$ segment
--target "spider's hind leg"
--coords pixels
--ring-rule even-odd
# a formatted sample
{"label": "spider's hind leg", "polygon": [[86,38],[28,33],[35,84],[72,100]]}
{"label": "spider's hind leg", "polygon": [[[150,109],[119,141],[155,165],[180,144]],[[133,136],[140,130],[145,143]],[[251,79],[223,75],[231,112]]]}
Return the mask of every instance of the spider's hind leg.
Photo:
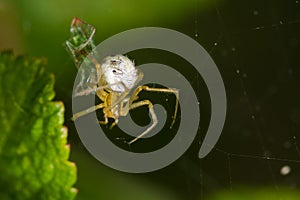
{"label": "spider's hind leg", "polygon": [[107,116],[104,116],[104,121],[98,121],[98,123],[104,125],[108,124],[108,120]]}
{"label": "spider's hind leg", "polygon": [[111,129],[118,124],[118,119],[114,119],[115,121],[110,125],[109,129]]}
{"label": "spider's hind leg", "polygon": [[150,114],[151,114],[151,117],[153,122],[151,126],[147,128],[144,132],[139,135],[134,139],[129,142],[128,144],[131,144],[141,138],[145,135],[149,133],[157,124],[158,123],[156,114],[155,113],[153,108],[153,104],[148,100],[144,100],[137,102],[130,105],[129,110],[146,105],[148,106]]}
{"label": "spider's hind leg", "polygon": [[178,109],[179,91],[177,89],[173,88],[152,88],[148,86],[144,85],[139,87],[134,91],[134,92],[130,101],[131,103],[135,100],[138,99],[138,94],[143,90],[153,92],[173,93],[176,97],[175,107],[173,117],[172,124],[171,122],[170,128],[172,128],[175,122],[177,115]]}

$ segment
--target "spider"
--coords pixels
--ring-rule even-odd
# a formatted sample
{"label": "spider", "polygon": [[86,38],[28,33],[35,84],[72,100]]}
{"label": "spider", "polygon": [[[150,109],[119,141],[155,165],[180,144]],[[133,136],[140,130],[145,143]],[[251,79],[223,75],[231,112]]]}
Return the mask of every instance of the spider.
{"label": "spider", "polygon": [[122,55],[109,56],[103,59],[101,63],[95,58],[96,52],[94,51],[95,47],[93,39],[96,29],[91,25],[76,17],[72,21],[70,30],[71,34],[71,38],[66,42],[67,51],[71,54],[75,61],[75,65],[79,68],[83,62],[87,60],[88,65],[83,65],[80,71],[80,81],[75,90],[75,96],[81,96],[95,93],[102,102],[99,104],[77,113],[73,115],[73,120],[99,109],[103,109],[104,117],[104,121],[98,122],[101,124],[108,124],[108,118],[115,119],[110,128],[114,127],[118,123],[119,117],[128,115],[130,110],[143,106],[148,106],[153,123],[143,132],[128,143],[131,144],[151,131],[157,124],[157,118],[150,100],[145,100],[137,101],[139,97],[138,96],[141,91],[172,93],[176,95],[176,100],[173,118],[170,128],[172,128],[176,118],[178,106],[178,99],[179,93],[177,89],[165,88],[152,88],[148,86],[139,86],[131,93],[133,89],[143,79],[143,73],[135,67],[134,62],[127,57]]}
{"label": "spider", "polygon": [[103,59],[101,63],[97,62],[94,58],[92,61],[96,70],[96,84],[92,87],[79,92],[75,92],[75,96],[87,95],[94,92],[102,102],[99,104],[77,113],[73,115],[73,120],[99,109],[103,109],[104,119],[103,121],[99,121],[100,124],[108,125],[108,118],[114,119],[114,121],[111,125],[110,128],[114,127],[118,122],[120,116],[127,116],[130,110],[143,106],[147,106],[149,110],[152,120],[152,124],[147,129],[127,144],[131,144],[141,138],[152,130],[158,123],[156,115],[154,111],[152,102],[149,99],[137,101],[139,97],[138,96],[141,91],[172,93],[176,95],[176,100],[173,118],[170,128],[172,128],[176,118],[178,106],[179,91],[177,89],[167,88],[154,88],[144,85],[138,86],[131,95],[133,88],[143,79],[143,72],[135,67],[134,62],[127,57],[122,55],[115,55],[113,56],[109,56]]}

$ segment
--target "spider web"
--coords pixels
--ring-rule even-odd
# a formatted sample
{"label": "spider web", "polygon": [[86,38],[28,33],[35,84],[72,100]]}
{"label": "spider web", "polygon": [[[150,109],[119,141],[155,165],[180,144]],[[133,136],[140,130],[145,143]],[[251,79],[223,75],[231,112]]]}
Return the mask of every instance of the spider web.
{"label": "spider web", "polygon": [[[258,0],[252,1],[233,0],[229,2],[221,2],[217,3],[209,9],[200,9],[200,0],[195,0],[195,11],[184,26],[191,29],[180,31],[193,37],[207,50],[217,65],[224,81],[227,95],[228,107],[225,125],[221,136],[218,142],[211,152],[205,158],[200,160],[197,156],[201,142],[205,135],[205,128],[200,127],[198,137],[187,152],[177,161],[164,169],[151,173],[139,175],[139,177],[151,178],[159,184],[170,187],[183,199],[203,199],[218,190],[239,191],[240,186],[251,187],[266,187],[277,193],[283,188],[294,190],[300,189],[300,146],[299,142],[300,118],[300,96],[299,89],[300,61],[299,57],[300,47],[300,2],[293,0],[262,1]],[[202,80],[198,74],[192,77],[195,86]],[[145,59],[140,56],[136,55],[137,61]],[[201,114],[201,121],[207,120],[205,116]],[[199,83],[201,98],[203,97]],[[179,27],[169,27],[175,30]],[[159,56],[154,54],[154,58]]]}
{"label": "spider web", "polygon": [[241,187],[264,187],[270,188],[276,192],[284,188],[295,190],[300,188],[300,153],[299,149],[300,109],[299,77],[300,5],[300,1],[232,1],[228,3],[216,3],[211,10],[203,12],[199,7],[199,1],[195,2],[194,38],[207,49],[219,68],[226,88],[228,104],[227,119],[220,140],[207,157],[198,161],[194,158],[185,158],[183,164],[183,172],[187,175],[185,192],[190,199],[194,199],[196,192],[202,200],[209,194],[217,190],[223,190],[234,191]]}

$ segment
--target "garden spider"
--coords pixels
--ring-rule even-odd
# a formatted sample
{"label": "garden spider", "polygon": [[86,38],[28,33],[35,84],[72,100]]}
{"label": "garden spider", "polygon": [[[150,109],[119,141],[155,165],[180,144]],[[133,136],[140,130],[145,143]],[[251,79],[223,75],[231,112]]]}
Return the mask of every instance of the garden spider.
{"label": "garden spider", "polygon": [[73,57],[76,65],[79,68],[83,62],[87,60],[88,65],[83,65],[79,72],[81,77],[80,81],[75,90],[75,96],[81,96],[96,93],[102,103],[77,113],[73,115],[73,120],[99,109],[103,108],[104,120],[99,122],[101,124],[108,124],[108,118],[112,118],[115,120],[110,127],[111,128],[117,124],[119,117],[128,115],[129,111],[138,107],[144,106],[148,106],[151,117],[153,122],[152,125],[134,139],[128,143],[131,144],[151,131],[157,125],[157,118],[153,108],[153,104],[148,100],[142,100],[137,102],[139,93],[143,90],[151,92],[157,92],[172,93],[176,95],[176,100],[173,118],[170,128],[172,128],[176,118],[178,106],[178,99],[179,93],[177,89],[163,88],[152,88],[148,86],[140,86],[131,93],[132,89],[143,79],[143,73],[135,67],[134,63],[128,58],[122,55],[107,56],[100,64],[94,56],[98,54],[92,50],[96,48],[93,41],[93,37],[95,33],[95,28],[89,24],[76,17],[72,20],[70,32],[71,32],[71,38],[65,42],[67,49]]}
{"label": "garden spider", "polygon": [[128,143],[131,144],[151,131],[157,124],[157,118],[153,108],[153,105],[150,100],[142,100],[137,102],[139,93],[143,90],[151,92],[157,92],[172,93],[176,95],[176,100],[173,118],[170,128],[172,128],[176,118],[178,107],[178,101],[179,93],[177,89],[165,88],[154,88],[143,85],[137,87],[130,97],[130,91],[134,88],[143,77],[143,73],[135,67],[134,63],[127,57],[122,55],[107,56],[101,64],[95,60],[93,61],[98,75],[99,73],[97,86],[96,87],[79,92],[74,96],[80,96],[89,94],[95,92],[102,102],[99,104],[87,109],[73,115],[73,121],[80,117],[96,110],[103,108],[104,117],[104,121],[99,121],[100,124],[108,124],[108,118],[112,118],[115,120],[110,127],[111,128],[117,124],[120,116],[124,116],[128,115],[129,111],[138,107],[144,106],[148,106],[153,123],[143,132]]}

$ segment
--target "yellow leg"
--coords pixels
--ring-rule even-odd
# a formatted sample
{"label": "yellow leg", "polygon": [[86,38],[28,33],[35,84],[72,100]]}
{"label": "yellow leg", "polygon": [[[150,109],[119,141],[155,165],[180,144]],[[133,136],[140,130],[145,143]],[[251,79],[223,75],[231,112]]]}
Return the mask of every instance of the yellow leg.
{"label": "yellow leg", "polygon": [[117,126],[118,120],[118,119],[114,119],[115,121],[110,125],[109,129],[112,129],[116,124]]}
{"label": "yellow leg", "polygon": [[104,106],[102,103],[91,107],[87,109],[77,113],[73,115],[72,119],[73,121],[82,116],[90,113],[99,109],[103,108]]}
{"label": "yellow leg", "polygon": [[105,118],[104,121],[98,121],[99,124],[106,125],[108,123],[108,119],[106,115],[103,117]]}
{"label": "yellow leg", "polygon": [[177,115],[178,107],[179,91],[177,89],[165,88],[152,88],[148,86],[139,86],[134,92],[131,98],[130,103],[131,103],[135,100],[136,100],[138,95],[142,90],[154,92],[172,93],[175,94],[176,97],[175,108],[172,123],[171,122],[170,128],[172,128],[175,122]]}
{"label": "yellow leg", "polygon": [[148,105],[149,111],[151,115],[152,120],[153,122],[151,126],[147,128],[144,132],[139,135],[134,139],[129,142],[128,144],[131,144],[139,139],[148,133],[156,126],[158,121],[157,122],[157,118],[153,108],[153,104],[148,100],[145,100],[131,104],[128,111],[132,109],[134,109],[141,106]]}

